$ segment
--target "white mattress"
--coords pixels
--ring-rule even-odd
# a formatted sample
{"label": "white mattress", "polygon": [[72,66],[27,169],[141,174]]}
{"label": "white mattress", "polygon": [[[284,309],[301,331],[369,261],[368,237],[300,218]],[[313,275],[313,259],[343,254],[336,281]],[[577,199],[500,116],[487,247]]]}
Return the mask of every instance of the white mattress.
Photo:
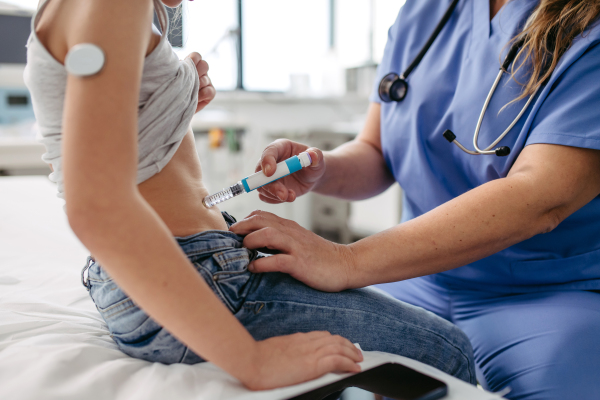
{"label": "white mattress", "polygon": [[[54,186],[44,177],[2,177],[0,181],[0,399],[165,399],[211,399],[283,399],[343,378],[347,375],[330,374],[315,381],[291,387],[263,392],[252,392],[245,389],[236,379],[209,363],[194,365],[163,365],[130,358],[118,350],[87,292],[80,283],[80,271],[88,254],[69,229],[60,199],[56,198]],[[499,397],[478,389],[425,365],[405,358],[377,352],[366,352],[363,370],[390,361],[402,363],[446,382],[449,386],[449,399],[494,399]]]}

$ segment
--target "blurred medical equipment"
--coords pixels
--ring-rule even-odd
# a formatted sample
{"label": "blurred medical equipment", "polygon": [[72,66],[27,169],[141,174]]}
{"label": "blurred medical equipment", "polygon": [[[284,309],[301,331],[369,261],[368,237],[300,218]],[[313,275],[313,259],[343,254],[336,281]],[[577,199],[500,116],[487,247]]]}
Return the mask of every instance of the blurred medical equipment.
{"label": "blurred medical equipment", "polygon": [[[479,117],[473,139],[474,151],[468,150],[456,139],[456,135],[450,130],[446,130],[443,135],[450,143],[454,142],[460,149],[469,154],[474,155],[489,155],[494,154],[498,156],[506,156],[510,154],[510,148],[507,146],[503,146],[493,149],[508,133],[520,119],[530,104],[537,92],[533,93],[517,116],[509,126],[494,142],[484,149],[480,149],[478,145],[478,138],[481,125],[490,101],[501,79],[503,74],[514,60],[519,50],[525,41],[521,38],[512,45],[502,65],[495,81],[489,92]],[[400,102],[405,98],[409,87],[407,79],[412,70],[418,65],[429,49],[449,19],[459,0],[453,0],[449,6],[427,41],[415,58],[400,76],[392,72],[383,77],[380,83],[378,93],[382,101],[387,102]]]}
{"label": "blurred medical equipment", "polygon": [[103,50],[95,44],[87,43],[83,43],[73,46],[69,51],[65,59],[65,67],[68,73],[75,76],[82,77],[93,76],[101,71],[105,62],[105,56]]}
{"label": "blurred medical equipment", "polygon": [[5,4],[0,0],[0,125],[12,125],[24,123],[34,120],[34,115],[29,93],[22,80],[23,73],[22,69],[27,59],[27,52],[26,43],[31,31],[31,11],[16,5]]}
{"label": "blurred medical equipment", "polygon": [[29,91],[25,88],[15,87],[6,87],[0,86],[0,125],[4,125],[20,123],[26,121],[32,121],[35,119]]}
{"label": "blurred medical equipment", "polygon": [[0,64],[25,64],[27,59],[26,54],[27,50],[25,46],[30,33],[31,17],[31,12],[18,9],[3,9],[0,1]]}
{"label": "blurred medical equipment", "polygon": [[373,87],[373,83],[377,78],[377,64],[373,62],[370,62],[363,65],[345,69],[345,85],[346,93],[351,93],[366,97],[370,96]]}
{"label": "blurred medical equipment", "polygon": [[275,181],[311,165],[312,161],[310,156],[306,151],[296,156],[291,157],[277,164],[276,172],[268,178],[262,171],[260,171],[247,177],[235,184],[203,199],[203,204],[208,208],[244,193],[247,193],[274,181]]}

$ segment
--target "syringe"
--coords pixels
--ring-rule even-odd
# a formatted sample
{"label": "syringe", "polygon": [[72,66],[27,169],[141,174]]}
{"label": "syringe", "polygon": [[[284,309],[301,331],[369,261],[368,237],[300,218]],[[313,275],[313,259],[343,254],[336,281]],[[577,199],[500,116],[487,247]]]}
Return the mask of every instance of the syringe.
{"label": "syringe", "polygon": [[303,152],[277,164],[276,171],[272,176],[268,177],[261,171],[251,175],[243,179],[237,183],[214,194],[208,196],[203,199],[203,204],[208,208],[244,193],[252,191],[274,181],[275,181],[311,165],[312,161],[309,153]]}

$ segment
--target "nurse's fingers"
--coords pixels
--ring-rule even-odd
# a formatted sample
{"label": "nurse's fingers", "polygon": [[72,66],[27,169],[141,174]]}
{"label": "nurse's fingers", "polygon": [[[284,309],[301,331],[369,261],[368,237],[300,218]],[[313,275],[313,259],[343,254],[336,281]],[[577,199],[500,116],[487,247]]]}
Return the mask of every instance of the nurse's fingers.
{"label": "nurse's fingers", "polygon": [[296,199],[296,194],[293,190],[289,190],[288,193],[288,197],[286,201],[289,202],[294,202]]}
{"label": "nurse's fingers", "polygon": [[249,270],[254,273],[280,272],[287,273],[291,270],[291,268],[294,264],[294,257],[286,254],[278,254],[267,257],[260,258],[255,260],[249,264]]}
{"label": "nurse's fingers", "polygon": [[242,236],[246,235],[257,230],[268,227],[278,227],[281,225],[280,222],[276,216],[270,213],[259,210],[255,210],[242,220],[237,222],[230,227],[230,231]]}
{"label": "nurse's fingers", "polygon": [[284,202],[292,202],[296,200],[296,193],[292,190],[288,190],[288,196],[282,199],[279,195],[275,196],[267,192],[263,193],[259,191],[259,199],[270,204],[280,204]]}
{"label": "nurse's fingers", "polygon": [[293,247],[291,238],[275,228],[271,227],[266,227],[246,235],[243,241],[244,247],[251,249],[258,249],[265,248],[271,250],[275,250],[286,253],[289,253]]}
{"label": "nurse's fingers", "polygon": [[282,218],[272,213],[258,209],[256,209],[251,212],[246,218],[259,216],[259,217],[267,219],[276,220],[281,220]]}
{"label": "nurse's fingers", "polygon": [[261,193],[259,193],[259,199],[264,202],[270,204],[281,204],[282,202],[281,200],[266,196]]}
{"label": "nurse's fingers", "polygon": [[318,167],[322,162],[324,158],[323,151],[315,147],[311,147],[306,150],[306,151],[310,156],[312,161],[310,167],[313,168]]}
{"label": "nurse's fingers", "polygon": [[289,193],[289,189],[280,181],[276,181],[271,183],[260,188],[282,201],[287,201]]}
{"label": "nurse's fingers", "polygon": [[276,190],[277,186],[272,183],[273,184],[268,184],[257,189],[259,193],[263,193],[274,198],[278,198],[277,192]]}

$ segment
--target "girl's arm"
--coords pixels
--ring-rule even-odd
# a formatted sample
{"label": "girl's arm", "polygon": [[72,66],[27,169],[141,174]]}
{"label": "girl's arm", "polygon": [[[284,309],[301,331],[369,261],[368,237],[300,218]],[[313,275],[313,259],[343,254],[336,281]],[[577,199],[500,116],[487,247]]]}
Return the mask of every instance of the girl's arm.
{"label": "girl's arm", "polygon": [[379,283],[398,281],[453,269],[486,257],[535,235],[551,231],[563,220],[600,194],[600,151],[549,144],[535,144],[526,147],[519,156],[507,177],[488,182],[410,221],[346,246],[329,242],[291,222],[265,212],[255,212],[230,228],[234,232],[245,236],[244,245],[250,248],[267,248],[280,250],[281,254],[255,261],[251,264],[250,269],[255,272],[282,271],[311,286],[324,291],[336,291]]}
{"label": "girl's arm", "polygon": [[105,51],[106,63],[99,75],[85,78],[68,77],[64,111],[63,154],[65,193],[69,223],[78,237],[116,281],[145,311],[195,352],[232,374],[252,389],[262,389],[302,382],[333,370],[358,371],[359,352],[346,340],[323,333],[301,334],[256,342],[213,293],[190,263],[163,222],[139,194],[136,184],[137,162],[137,128],[138,98],[145,54],[149,43],[153,8],[151,0],[104,0],[65,3],[61,23],[54,28],[54,34],[63,40],[65,51],[77,43],[88,42],[99,45]]}

